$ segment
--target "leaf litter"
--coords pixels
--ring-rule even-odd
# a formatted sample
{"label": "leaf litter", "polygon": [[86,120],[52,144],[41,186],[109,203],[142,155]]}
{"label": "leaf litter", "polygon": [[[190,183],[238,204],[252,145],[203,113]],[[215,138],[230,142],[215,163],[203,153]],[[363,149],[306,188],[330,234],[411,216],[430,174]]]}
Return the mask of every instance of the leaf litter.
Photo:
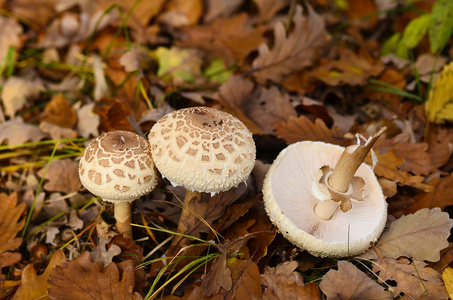
{"label": "leaf litter", "polygon": [[[117,1],[105,0],[64,2],[51,0],[34,3],[25,1],[1,2],[0,61],[1,104],[0,123],[1,188],[0,201],[0,299],[150,299],[349,299],[356,298],[379,299],[408,298],[447,299],[452,294],[453,260],[451,238],[453,203],[451,199],[453,150],[451,80],[451,19],[453,6],[444,0],[403,3],[397,12],[387,1],[369,0],[353,5],[353,1],[311,1],[300,6],[299,1],[256,0],[216,1]],[[78,159],[89,141],[105,131],[130,130],[145,137],[156,121],[173,110],[200,105],[218,108],[239,118],[252,131],[257,149],[257,163],[251,177],[237,188],[189,203],[191,213],[183,220],[185,237],[180,245],[172,245],[184,192],[161,179],[156,190],[133,203],[134,241],[117,233],[112,207],[83,189],[78,176]],[[269,166],[285,146],[307,140],[346,146],[355,144],[358,133],[366,138],[383,126],[389,128],[373,149],[378,160],[374,170],[386,196],[390,214],[383,234],[364,254],[343,259],[317,258],[287,242],[265,214],[261,190]],[[372,164],[371,155],[365,163]]]}

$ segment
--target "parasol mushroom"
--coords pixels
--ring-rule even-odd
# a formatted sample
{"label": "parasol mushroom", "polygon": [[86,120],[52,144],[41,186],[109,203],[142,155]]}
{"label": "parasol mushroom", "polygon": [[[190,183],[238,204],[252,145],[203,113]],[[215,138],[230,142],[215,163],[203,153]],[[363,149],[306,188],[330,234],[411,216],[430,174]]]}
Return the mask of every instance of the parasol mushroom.
{"label": "parasol mushroom", "polygon": [[365,145],[355,145],[345,148],[327,143],[306,141],[296,143],[289,146],[281,152],[273,163],[266,176],[263,188],[263,195],[266,211],[273,223],[278,227],[280,232],[292,243],[316,256],[324,256],[341,257],[359,254],[367,250],[372,242],[376,241],[382,232],[387,218],[387,204],[381,188],[370,166],[362,163],[368,152],[386,128],[382,128],[379,132],[368,139]]}
{"label": "parasol mushroom", "polygon": [[85,188],[93,194],[100,197],[106,202],[110,202],[114,204],[114,214],[118,231],[128,237],[132,238],[131,215],[131,202],[148,193],[154,189],[157,184],[157,175],[151,155],[149,143],[146,139],[135,133],[127,131],[111,131],[103,134],[91,142],[87,147],[82,155],[79,164],[79,175],[81,182]]}
{"label": "parasol mushroom", "polygon": [[255,146],[251,133],[241,121],[230,114],[208,107],[193,107],[178,110],[166,115],[157,122],[150,131],[149,138],[153,159],[157,168],[164,178],[168,179],[173,186],[182,186],[186,189],[186,193],[177,232],[184,233],[186,228],[182,222],[190,213],[187,205],[194,199],[201,201],[202,193],[209,193],[214,194],[231,189],[247,179],[253,168],[255,161]]}

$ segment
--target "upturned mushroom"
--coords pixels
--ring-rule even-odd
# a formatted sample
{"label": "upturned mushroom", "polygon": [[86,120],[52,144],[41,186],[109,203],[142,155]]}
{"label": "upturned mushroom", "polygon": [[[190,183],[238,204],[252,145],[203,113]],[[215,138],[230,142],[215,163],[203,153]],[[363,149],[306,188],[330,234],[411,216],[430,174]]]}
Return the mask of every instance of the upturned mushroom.
{"label": "upturned mushroom", "polygon": [[157,168],[163,177],[167,178],[173,186],[181,186],[186,189],[186,193],[177,232],[184,233],[186,228],[182,222],[190,213],[188,206],[189,202],[195,199],[201,201],[202,193],[209,193],[213,194],[231,189],[247,179],[253,169],[256,151],[251,132],[247,128],[239,119],[227,113],[208,107],[192,107],[175,111],[163,117],[154,125],[149,134],[152,156]]}
{"label": "upturned mushroom", "polygon": [[85,188],[93,194],[102,198],[103,200],[114,204],[114,214],[118,231],[128,237],[132,238],[131,215],[131,202],[152,191],[157,184],[157,174],[151,155],[149,142],[146,139],[135,133],[127,131],[111,131],[103,134],[91,142],[87,147],[82,155],[79,164],[79,175],[81,182]]}
{"label": "upturned mushroom", "polygon": [[368,153],[385,128],[368,139],[365,145],[355,145],[345,148],[327,143],[306,141],[296,143],[289,146],[281,152],[273,163],[266,176],[263,188],[263,195],[266,211],[272,221],[289,241],[301,248],[317,256],[323,256],[342,257],[359,254],[367,250],[373,242],[377,240],[382,232],[387,218],[387,204],[381,188],[370,166],[362,163]]}

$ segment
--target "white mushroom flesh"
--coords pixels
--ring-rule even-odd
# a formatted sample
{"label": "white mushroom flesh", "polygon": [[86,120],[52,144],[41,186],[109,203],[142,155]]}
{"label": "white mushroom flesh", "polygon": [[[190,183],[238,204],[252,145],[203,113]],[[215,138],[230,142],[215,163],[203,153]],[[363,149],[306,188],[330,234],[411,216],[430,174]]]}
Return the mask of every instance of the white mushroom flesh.
{"label": "white mushroom flesh", "polygon": [[82,183],[93,194],[101,197],[106,201],[114,202],[119,201],[132,201],[153,190],[157,183],[157,173],[151,155],[149,143],[146,139],[132,132],[124,131],[113,131],[101,135],[90,143],[82,155],[79,165],[79,176]]}
{"label": "white mushroom flesh", "polygon": [[166,178],[175,186],[183,186],[187,189],[193,191],[215,193],[228,190],[246,180],[253,169],[256,151],[251,132],[247,128],[240,120],[229,114],[218,110],[206,107],[194,107],[179,110],[169,114],[160,119],[153,127],[149,135],[149,140],[152,149],[153,159],[162,176]]}
{"label": "white mushroom flesh", "polygon": [[344,212],[338,209],[329,220],[323,220],[315,215],[314,209],[319,200],[313,193],[312,185],[320,168],[327,165],[333,168],[344,150],[342,147],[320,142],[299,142],[288,147],[281,152],[271,167],[265,180],[263,191],[266,210],[271,219],[285,237],[293,243],[315,254],[338,256],[354,255],[362,252],[369,248],[371,242],[375,242],[380,235],[385,224],[387,213],[387,205],[381,188],[371,168],[364,164],[360,166],[355,175],[362,178],[365,182],[365,188],[362,202],[354,202],[351,210]]}

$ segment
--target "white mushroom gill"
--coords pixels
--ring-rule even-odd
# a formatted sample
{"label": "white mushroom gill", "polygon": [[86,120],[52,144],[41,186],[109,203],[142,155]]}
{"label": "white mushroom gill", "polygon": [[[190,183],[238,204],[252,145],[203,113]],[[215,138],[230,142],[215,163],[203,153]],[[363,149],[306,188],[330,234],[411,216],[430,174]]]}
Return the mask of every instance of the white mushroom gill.
{"label": "white mushroom gill", "polygon": [[289,222],[293,224],[294,229],[310,235],[316,239],[334,243],[345,243],[359,241],[375,234],[377,227],[381,233],[385,222],[381,222],[386,215],[386,205],[382,204],[384,198],[381,188],[375,180],[374,175],[370,168],[364,164],[360,167],[355,175],[363,178],[366,183],[363,202],[354,202],[351,210],[347,212],[337,210],[330,220],[323,220],[314,215],[314,207],[319,200],[313,195],[312,186],[317,170],[326,165],[334,167],[345,148],[320,142],[300,142],[290,146],[281,153],[273,165],[265,182],[265,189],[271,190],[272,200],[266,200],[266,209],[275,223]]}

